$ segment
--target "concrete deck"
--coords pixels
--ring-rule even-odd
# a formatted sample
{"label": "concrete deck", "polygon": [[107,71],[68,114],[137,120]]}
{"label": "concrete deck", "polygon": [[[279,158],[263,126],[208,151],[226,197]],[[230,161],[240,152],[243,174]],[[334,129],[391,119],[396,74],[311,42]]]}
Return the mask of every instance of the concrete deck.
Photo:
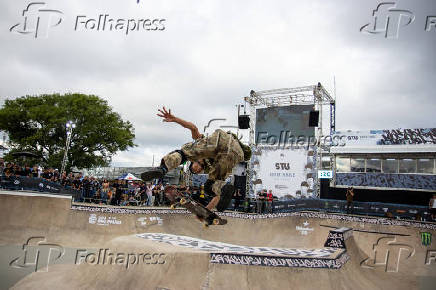
{"label": "concrete deck", "polygon": [[238,214],[229,212],[223,214],[228,220],[228,225],[205,228],[191,215],[182,210],[140,208],[130,207],[120,208],[80,204],[72,204],[69,198],[53,196],[0,191],[0,288],[29,289],[242,289],[433,289],[436,284],[436,242],[423,243],[422,233],[435,239],[436,224],[309,212],[269,215]]}

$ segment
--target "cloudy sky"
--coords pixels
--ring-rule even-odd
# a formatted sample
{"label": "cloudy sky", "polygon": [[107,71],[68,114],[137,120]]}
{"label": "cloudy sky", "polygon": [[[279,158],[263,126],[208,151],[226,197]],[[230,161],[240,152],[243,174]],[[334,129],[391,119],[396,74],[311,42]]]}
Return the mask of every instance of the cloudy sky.
{"label": "cloudy sky", "polygon": [[[426,32],[427,16],[436,16],[436,0],[397,0],[395,10],[403,10],[399,23],[398,37],[388,38],[382,33],[362,33],[359,28],[374,21],[372,13],[382,1],[368,0],[308,0],[304,1],[282,0],[206,0],[115,0],[42,0],[46,7],[38,6],[28,13],[28,26],[24,29],[23,11],[32,0],[3,0],[0,4],[0,105],[5,99],[31,94],[77,92],[95,94],[105,99],[124,119],[133,122],[135,129],[137,147],[114,157],[114,166],[150,166],[154,155],[157,160],[165,153],[190,140],[190,133],[175,124],[162,123],[156,115],[157,107],[164,105],[170,107],[176,115],[194,122],[202,129],[211,118],[225,118],[228,125],[236,125],[236,107],[250,91],[310,85],[320,82],[333,94],[333,79],[336,78],[337,118],[337,129],[359,129],[418,128],[436,127],[435,85],[436,81],[436,23]],[[97,31],[91,27],[99,15],[108,15],[107,19],[134,19],[136,26],[140,19],[165,19],[157,31],[135,30],[126,34],[126,29]],[[396,22],[399,11],[389,11],[391,22]],[[40,19],[37,39],[34,30],[38,14]],[[386,16],[385,12],[378,15],[381,20]]]}

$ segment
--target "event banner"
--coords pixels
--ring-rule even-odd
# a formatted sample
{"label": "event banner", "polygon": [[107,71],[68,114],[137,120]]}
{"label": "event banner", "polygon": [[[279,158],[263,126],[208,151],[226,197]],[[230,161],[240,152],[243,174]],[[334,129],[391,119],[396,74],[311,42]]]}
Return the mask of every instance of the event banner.
{"label": "event banner", "polygon": [[421,144],[436,144],[436,128],[422,128],[418,129],[402,129],[380,130],[358,131],[336,131],[332,135],[341,137],[346,146],[366,146],[389,145],[408,145],[412,144],[416,145]]}
{"label": "event banner", "polygon": [[303,149],[280,149],[268,147],[258,147],[256,152],[253,157],[253,166],[254,174],[253,179],[254,189],[256,193],[262,189],[271,190],[275,196],[282,197],[286,195],[294,197],[305,197],[312,196],[314,179],[314,151]]}

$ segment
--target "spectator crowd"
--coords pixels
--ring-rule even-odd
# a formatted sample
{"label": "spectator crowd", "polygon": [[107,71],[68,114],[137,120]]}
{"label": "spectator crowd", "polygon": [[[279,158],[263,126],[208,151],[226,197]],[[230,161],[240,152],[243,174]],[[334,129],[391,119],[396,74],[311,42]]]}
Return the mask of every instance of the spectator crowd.
{"label": "spectator crowd", "polygon": [[[169,206],[170,202],[164,193],[165,184],[158,182],[154,184],[141,181],[134,181],[119,179],[109,180],[84,175],[78,172],[64,173],[60,174],[59,170],[52,168],[44,168],[37,166],[20,165],[12,162],[5,162],[0,157],[0,188],[12,190],[23,189],[29,190],[44,191],[54,186],[61,189],[65,189],[65,194],[72,194],[75,202],[82,202],[121,206]],[[255,197],[249,196],[237,189],[233,196],[233,210],[260,214],[273,213],[274,206],[278,199],[271,190],[264,189],[257,192]],[[205,194],[204,186],[194,187],[188,187],[178,186],[178,190],[190,195],[193,199],[205,205],[208,204],[212,197]],[[347,189],[345,197],[346,203],[342,212],[349,214],[354,214],[354,201],[355,195],[354,188],[351,187]],[[436,195],[435,193],[429,201],[428,208],[430,219],[424,218],[424,220],[436,221]],[[15,182],[19,180],[24,180],[30,181],[31,186],[16,186]],[[42,185],[41,178],[48,186],[41,188],[37,187]],[[393,218],[392,212],[386,212],[387,217]],[[420,220],[423,219],[418,215],[415,219]]]}
{"label": "spectator crowd", "polygon": [[84,176],[80,173],[68,173],[64,172],[61,174],[57,169],[51,168],[42,168],[36,165],[31,167],[27,165],[22,166],[12,162],[7,163],[0,159],[0,176],[3,184],[7,184],[7,181],[14,177],[41,178],[49,182],[55,183],[65,188],[74,190],[78,193],[75,198],[75,201],[82,202],[89,202],[102,204],[119,205],[155,206],[170,205],[163,192],[165,186],[161,183],[153,184],[140,181],[115,180],[99,179],[92,176]]}
{"label": "spectator crowd", "polygon": [[[18,177],[41,178],[47,181],[55,183],[67,189],[71,189],[76,191],[75,202],[85,202],[102,204],[127,206],[131,205],[138,206],[167,206],[171,204],[164,194],[164,184],[161,182],[156,184],[148,183],[141,181],[131,181],[119,179],[111,180],[105,179],[101,179],[91,176],[83,176],[80,172],[72,173],[60,173],[57,169],[51,168],[42,168],[36,165],[32,166],[25,165],[21,166],[12,162],[6,163],[0,158],[0,175],[4,181],[11,177]],[[272,213],[273,206],[273,202],[276,198],[271,191],[263,190],[258,193],[254,204],[255,208],[249,208],[253,201],[248,197],[244,198],[239,189],[234,192],[234,197],[233,210],[243,210],[247,212],[268,213]],[[205,194],[203,186],[197,187],[179,187],[180,190],[192,196],[196,200],[205,205],[210,201],[210,197]]]}

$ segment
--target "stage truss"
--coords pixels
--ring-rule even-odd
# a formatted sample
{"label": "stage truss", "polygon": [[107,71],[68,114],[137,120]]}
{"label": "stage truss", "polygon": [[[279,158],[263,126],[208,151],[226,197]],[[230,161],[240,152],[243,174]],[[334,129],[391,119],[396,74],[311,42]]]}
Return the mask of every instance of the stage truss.
{"label": "stage truss", "polygon": [[[250,106],[250,115],[249,144],[253,152],[256,150],[255,133],[256,108],[275,107],[297,105],[314,105],[315,110],[319,111],[319,125],[315,131],[315,136],[318,141],[315,149],[316,155],[316,163],[318,170],[322,165],[322,158],[323,154],[328,153],[329,149],[321,146],[320,138],[323,136],[323,110],[326,106],[329,110],[329,122],[328,131],[324,132],[324,136],[327,134],[332,135],[335,129],[335,100],[319,82],[317,85],[306,86],[302,87],[275,89],[271,90],[257,91],[252,90],[249,96],[244,97],[244,101]],[[247,166],[246,192],[253,196],[254,190],[252,182],[253,172],[253,166],[251,160]],[[316,188],[315,194],[316,198],[320,196],[320,188],[317,174],[314,179],[314,183]]]}

